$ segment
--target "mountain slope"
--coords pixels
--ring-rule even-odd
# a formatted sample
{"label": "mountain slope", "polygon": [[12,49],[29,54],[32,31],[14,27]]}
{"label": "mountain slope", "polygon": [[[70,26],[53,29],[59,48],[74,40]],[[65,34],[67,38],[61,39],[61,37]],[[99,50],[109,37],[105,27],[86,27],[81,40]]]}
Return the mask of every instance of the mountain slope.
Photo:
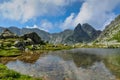
{"label": "mountain slope", "polygon": [[116,17],[115,20],[114,20],[107,26],[106,27],[98,38],[97,40],[100,42],[120,42],[120,15]]}
{"label": "mountain slope", "polygon": [[14,26],[9,27],[8,29],[17,35],[21,35],[21,29],[18,28]]}
{"label": "mountain slope", "polygon": [[95,30],[92,26],[87,23],[86,23],[82,25],[82,29],[86,32],[91,39],[92,40],[96,39],[100,34],[102,32],[99,30]]}
{"label": "mountain slope", "polygon": [[66,39],[68,39],[66,38],[73,34],[73,30],[65,29],[67,30],[63,30],[65,31],[59,33],[55,33],[51,34],[51,37],[49,42],[52,43],[57,44],[61,43],[64,44]]}
{"label": "mountain slope", "polygon": [[5,29],[5,28],[0,26],[0,35]]}

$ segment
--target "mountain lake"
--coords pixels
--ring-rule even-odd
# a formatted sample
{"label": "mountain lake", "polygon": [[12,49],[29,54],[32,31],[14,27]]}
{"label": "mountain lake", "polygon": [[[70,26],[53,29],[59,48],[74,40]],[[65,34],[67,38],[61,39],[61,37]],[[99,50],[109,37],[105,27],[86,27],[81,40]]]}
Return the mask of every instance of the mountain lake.
{"label": "mountain lake", "polygon": [[120,79],[120,49],[112,49],[94,48],[78,48],[76,49],[66,50],[56,51],[45,53],[40,56],[38,60],[37,60],[33,63],[28,63],[24,61],[17,60],[15,61],[11,61],[6,64],[6,66],[10,69],[14,70],[23,74],[29,75],[33,77],[38,77],[36,78],[42,77],[46,80],[115,80]]}

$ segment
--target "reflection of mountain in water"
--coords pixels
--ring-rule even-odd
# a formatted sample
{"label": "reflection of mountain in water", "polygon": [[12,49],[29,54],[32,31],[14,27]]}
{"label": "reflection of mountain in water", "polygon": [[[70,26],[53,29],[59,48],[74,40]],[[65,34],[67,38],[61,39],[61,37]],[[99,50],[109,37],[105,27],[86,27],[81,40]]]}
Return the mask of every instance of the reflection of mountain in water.
{"label": "reflection of mountain in water", "polygon": [[7,64],[8,68],[13,69],[21,73],[26,74],[37,77],[46,77],[47,79],[48,80],[67,80],[65,79],[72,80],[115,80],[115,78],[109,71],[105,66],[103,62],[99,60],[101,58],[94,54],[89,54],[78,51],[73,50],[69,50],[67,51],[63,51],[51,52],[48,54],[42,56],[33,64],[23,62],[18,60],[13,62],[11,62]]}
{"label": "reflection of mountain in water", "polygon": [[[79,52],[75,52],[74,53],[69,51],[69,50],[67,54],[66,51],[61,51],[62,52],[62,54],[58,51],[58,52],[56,52],[55,54],[51,54],[55,56],[58,56],[64,59],[65,61],[68,61],[68,60],[73,60],[75,64],[77,67],[84,67],[85,68],[85,67],[88,67],[94,64],[95,62],[99,62],[100,61],[100,56],[98,56],[94,54],[83,53],[83,52],[79,53]],[[69,53],[69,54],[68,54]]]}

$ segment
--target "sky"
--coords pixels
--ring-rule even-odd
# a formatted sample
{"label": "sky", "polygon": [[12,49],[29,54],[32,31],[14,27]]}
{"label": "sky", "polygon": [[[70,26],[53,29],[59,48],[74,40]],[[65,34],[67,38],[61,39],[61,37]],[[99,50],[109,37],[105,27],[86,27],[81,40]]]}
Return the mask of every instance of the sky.
{"label": "sky", "polygon": [[20,28],[38,28],[45,31],[52,33],[58,32],[62,31],[66,29],[73,29],[80,23],[82,24],[87,23],[91,25],[96,29],[99,30],[103,30],[105,27],[107,25],[117,16],[120,14],[120,0],[0,0],[0,26],[7,27],[14,26]]}

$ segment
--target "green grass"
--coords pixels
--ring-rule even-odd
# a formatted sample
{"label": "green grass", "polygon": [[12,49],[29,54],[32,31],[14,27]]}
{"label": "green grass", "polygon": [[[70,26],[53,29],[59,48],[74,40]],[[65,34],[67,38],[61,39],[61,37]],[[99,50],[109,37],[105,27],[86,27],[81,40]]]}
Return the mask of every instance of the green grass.
{"label": "green grass", "polygon": [[21,74],[16,72],[12,70],[10,70],[5,66],[1,64],[0,65],[0,80],[41,80],[43,79],[38,79],[30,77],[31,76],[21,75]]}
{"label": "green grass", "polygon": [[[36,49],[37,48],[36,50],[41,50],[48,51],[53,51],[66,49],[72,49],[74,47],[70,46],[65,46],[61,44],[55,45],[51,44],[48,44],[44,45],[36,45]],[[31,45],[30,45],[26,47],[30,50],[32,50],[32,49]]]}
{"label": "green grass", "polygon": [[3,57],[5,57],[16,56],[20,55],[20,51],[17,49],[1,49],[0,52],[0,56]]}
{"label": "green grass", "polygon": [[114,35],[112,39],[117,40],[119,43],[120,41],[120,30],[118,33]]}

